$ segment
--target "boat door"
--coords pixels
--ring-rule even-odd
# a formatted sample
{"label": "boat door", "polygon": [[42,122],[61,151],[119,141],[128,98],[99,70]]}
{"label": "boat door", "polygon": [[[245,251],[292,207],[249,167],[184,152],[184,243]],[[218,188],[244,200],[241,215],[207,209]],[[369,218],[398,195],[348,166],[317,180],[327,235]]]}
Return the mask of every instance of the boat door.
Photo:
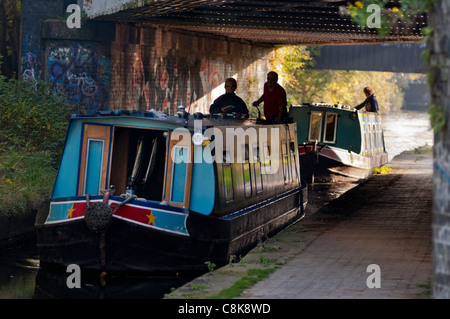
{"label": "boat door", "polygon": [[83,133],[81,155],[78,188],[78,194],[79,196],[87,194],[94,195],[100,194],[100,189],[107,189],[107,177],[111,135],[111,126],[90,124],[85,124]]}
{"label": "boat door", "polygon": [[169,147],[167,178],[165,193],[165,200],[171,205],[172,205],[184,208],[189,208],[193,159],[193,150],[191,138],[191,134],[186,129],[186,132],[172,132]]}

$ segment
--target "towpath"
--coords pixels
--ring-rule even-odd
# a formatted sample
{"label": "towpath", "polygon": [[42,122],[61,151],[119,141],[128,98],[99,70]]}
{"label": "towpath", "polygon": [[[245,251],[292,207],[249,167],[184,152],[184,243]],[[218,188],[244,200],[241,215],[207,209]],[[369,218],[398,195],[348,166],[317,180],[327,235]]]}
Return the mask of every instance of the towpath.
{"label": "towpath", "polygon": [[404,298],[413,299],[430,297],[430,285],[432,273],[431,261],[432,171],[432,153],[418,154],[411,152],[404,152],[387,165],[393,169],[389,174],[373,176],[363,183],[355,187],[320,209],[311,204],[305,219],[272,238],[251,252],[239,263],[226,266],[198,278],[173,292],[168,298],[203,298],[213,295],[217,295],[219,291],[230,286],[251,268],[276,269],[272,274],[241,293],[237,298],[252,299],[262,298],[266,299],[343,298]]}

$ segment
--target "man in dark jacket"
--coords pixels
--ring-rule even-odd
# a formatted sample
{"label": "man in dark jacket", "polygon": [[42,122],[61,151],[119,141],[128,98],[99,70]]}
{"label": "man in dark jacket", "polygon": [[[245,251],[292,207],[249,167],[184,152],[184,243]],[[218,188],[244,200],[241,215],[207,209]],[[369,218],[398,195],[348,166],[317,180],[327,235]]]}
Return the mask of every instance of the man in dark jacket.
{"label": "man in dark jacket", "polygon": [[377,101],[375,96],[374,91],[371,87],[365,87],[363,90],[366,96],[366,100],[362,103],[354,108],[358,110],[364,107],[367,112],[373,112],[377,113],[379,110]]}
{"label": "man in dark jacket", "polygon": [[233,78],[228,78],[225,82],[225,89],[226,93],[217,98],[210,107],[210,114],[221,113],[231,113],[233,112],[245,115],[247,115],[249,112],[246,105],[244,101],[234,93],[237,87],[237,81]]}

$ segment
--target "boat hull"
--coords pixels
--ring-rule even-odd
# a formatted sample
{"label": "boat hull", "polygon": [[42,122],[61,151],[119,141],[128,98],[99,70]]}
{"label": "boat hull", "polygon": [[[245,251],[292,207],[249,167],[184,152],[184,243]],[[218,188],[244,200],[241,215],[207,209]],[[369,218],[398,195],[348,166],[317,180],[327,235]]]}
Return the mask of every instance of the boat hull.
{"label": "boat hull", "polygon": [[358,111],[351,107],[338,104],[334,105],[323,103],[304,103],[306,104],[291,107],[289,116],[297,123],[297,139],[299,143],[299,157],[302,179],[309,183],[352,182],[363,180],[370,176],[374,168],[382,166],[388,162],[388,155],[385,149],[384,137],[381,114],[372,112]]}
{"label": "boat hull", "polygon": [[87,270],[112,272],[181,273],[207,271],[207,264],[224,265],[232,259],[237,259],[248,252],[260,241],[275,234],[303,217],[307,198],[306,188],[302,188],[269,201],[264,202],[233,214],[221,217],[210,217],[190,211],[186,221],[187,235],[145,226],[123,218],[113,217],[110,227],[104,234],[93,233],[87,226],[83,217],[68,221],[36,225],[37,241],[42,266],[66,266],[74,263]]}
{"label": "boat hull", "polygon": [[374,168],[382,166],[388,162],[388,154],[385,152],[364,156],[345,150],[326,146],[317,151],[313,151],[304,153],[299,156],[302,177],[309,183],[351,182],[356,182],[366,179],[371,176]]}

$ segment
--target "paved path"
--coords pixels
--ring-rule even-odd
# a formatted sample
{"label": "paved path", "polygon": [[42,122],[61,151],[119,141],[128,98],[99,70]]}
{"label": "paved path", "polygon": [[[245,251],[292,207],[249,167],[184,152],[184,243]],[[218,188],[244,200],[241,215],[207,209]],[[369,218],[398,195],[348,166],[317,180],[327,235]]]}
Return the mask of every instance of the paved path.
{"label": "paved path", "polygon": [[[432,269],[431,257],[432,173],[432,153],[418,154],[407,152],[394,159],[388,166],[394,168],[389,175],[377,175],[343,195],[304,220],[302,224],[308,229],[308,224],[311,229],[304,245],[300,245],[288,262],[266,279],[260,282],[245,292],[240,298],[367,298],[425,298],[429,296]],[[379,266],[381,288],[368,288],[367,281],[369,276],[373,277],[375,273],[367,271],[367,267],[373,263]],[[314,231],[314,226],[317,222],[327,226]]]}

